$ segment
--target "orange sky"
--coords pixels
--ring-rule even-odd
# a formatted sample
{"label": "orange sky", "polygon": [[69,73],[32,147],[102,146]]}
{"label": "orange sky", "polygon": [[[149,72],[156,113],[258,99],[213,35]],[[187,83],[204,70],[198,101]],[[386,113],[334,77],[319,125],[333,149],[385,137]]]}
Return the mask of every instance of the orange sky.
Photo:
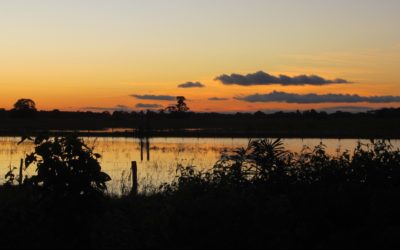
{"label": "orange sky", "polygon": [[[306,109],[338,106],[399,107],[400,103],[330,103],[318,104],[250,103],[232,99],[236,96],[268,93],[274,90],[298,94],[317,93],[356,94],[364,96],[400,95],[400,34],[398,30],[400,2],[396,1],[355,0],[350,3],[343,0],[320,2],[309,0],[284,0],[280,1],[238,0],[234,6],[227,0],[210,1],[166,1],[158,0],[143,2],[92,0],[83,1],[45,0],[35,3],[27,0],[17,0],[0,4],[0,27],[2,31],[0,42],[0,107],[9,109],[18,98],[30,98],[35,100],[39,109],[83,110],[88,107],[111,108],[121,104],[135,110],[136,103],[158,104],[166,107],[172,101],[138,100],[129,95],[184,95],[188,100],[189,107],[196,111],[250,111],[272,109]],[[246,74],[261,70],[274,75],[285,74],[290,76],[315,74],[328,79],[343,78],[354,83],[348,84],[317,86],[285,86],[275,85],[246,87],[233,85],[227,86],[214,80],[216,76],[233,73]],[[189,81],[200,81],[206,88],[179,89],[177,85]],[[208,101],[209,97],[229,98],[225,101]]]}

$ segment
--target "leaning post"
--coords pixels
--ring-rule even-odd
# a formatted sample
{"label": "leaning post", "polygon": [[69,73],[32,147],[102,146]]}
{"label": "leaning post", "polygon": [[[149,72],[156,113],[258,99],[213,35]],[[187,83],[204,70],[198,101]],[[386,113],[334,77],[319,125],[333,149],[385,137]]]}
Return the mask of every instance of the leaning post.
{"label": "leaning post", "polygon": [[137,168],[137,163],[136,161],[132,161],[131,170],[132,181],[132,185],[131,194],[133,195],[137,195],[138,193],[138,185]]}

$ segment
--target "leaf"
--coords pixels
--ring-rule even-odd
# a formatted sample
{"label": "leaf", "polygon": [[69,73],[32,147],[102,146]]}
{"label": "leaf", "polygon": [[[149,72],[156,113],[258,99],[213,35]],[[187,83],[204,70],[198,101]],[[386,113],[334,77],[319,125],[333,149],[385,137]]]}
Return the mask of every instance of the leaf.
{"label": "leaf", "polygon": [[12,170],[11,170],[7,172],[5,176],[5,180],[6,179],[10,177],[13,177],[14,175]]}
{"label": "leaf", "polygon": [[18,145],[22,144],[25,140],[32,140],[30,141],[34,140],[30,137],[31,136],[25,135],[21,137],[21,140],[16,144]]}
{"label": "leaf", "polygon": [[101,182],[106,182],[111,181],[111,177],[107,174],[104,172],[100,172],[99,174],[99,178]]}
{"label": "leaf", "polygon": [[46,135],[40,135],[36,137],[34,143],[37,145],[41,144],[42,142],[47,140],[50,138]]}
{"label": "leaf", "polygon": [[37,159],[35,153],[30,153],[32,154],[26,155],[25,162],[25,169],[27,169],[31,164],[32,163],[36,161]]}

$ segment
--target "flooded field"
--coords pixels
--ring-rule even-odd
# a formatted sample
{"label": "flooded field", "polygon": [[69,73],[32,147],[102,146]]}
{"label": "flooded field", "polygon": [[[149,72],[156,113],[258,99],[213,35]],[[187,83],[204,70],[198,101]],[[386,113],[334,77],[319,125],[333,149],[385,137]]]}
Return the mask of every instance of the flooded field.
{"label": "flooded field", "polygon": [[[238,147],[245,147],[248,143],[249,139],[237,138],[150,138],[150,161],[146,160],[146,151],[144,154],[144,160],[141,162],[140,144],[138,139],[132,138],[98,138],[88,137],[83,139],[89,146],[94,147],[94,151],[102,155],[100,161],[103,171],[107,172],[113,179],[109,184],[109,192],[114,193],[119,193],[125,188],[130,187],[130,169],[132,161],[137,161],[138,165],[138,176],[140,189],[150,190],[152,187],[156,187],[165,182],[170,182],[176,175],[176,169],[179,164],[186,166],[191,165],[204,170],[210,169],[219,158],[224,151],[229,151]],[[20,160],[28,153],[33,152],[33,143],[27,142],[18,145],[20,138],[16,137],[0,137],[0,183],[4,182],[4,176],[11,167],[19,167]],[[351,151],[355,148],[359,140],[349,139],[344,140],[332,139],[284,139],[285,148],[294,152],[299,152],[305,146],[313,147],[323,142],[327,147],[328,154],[336,154],[347,149]],[[400,140],[393,140],[392,143],[396,148],[400,146]],[[25,174],[30,175],[34,173],[34,167],[27,170]],[[364,143],[368,143],[368,140],[360,140]]]}

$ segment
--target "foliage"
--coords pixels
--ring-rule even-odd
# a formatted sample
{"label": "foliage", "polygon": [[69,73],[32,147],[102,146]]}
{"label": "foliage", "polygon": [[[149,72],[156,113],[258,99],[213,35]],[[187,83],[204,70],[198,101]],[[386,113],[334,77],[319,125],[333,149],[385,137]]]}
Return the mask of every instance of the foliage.
{"label": "foliage", "polygon": [[35,144],[35,152],[27,155],[25,161],[26,169],[32,164],[36,164],[36,175],[28,178],[27,183],[36,186],[41,187],[47,191],[53,192],[60,195],[78,195],[83,196],[95,193],[100,193],[107,189],[106,182],[112,180],[107,174],[101,171],[101,167],[98,160],[102,156],[93,152],[93,148],[89,148],[82,140],[74,136],[60,137],[50,138],[45,136],[43,137],[37,137],[34,142]]}
{"label": "foliage", "polygon": [[284,147],[282,139],[261,139],[259,140],[251,140],[246,148],[239,148],[231,152],[223,154],[211,170],[207,172],[197,172],[194,167],[178,167],[179,174],[177,180],[168,187],[177,190],[183,187],[187,187],[187,183],[196,184],[201,183],[221,187],[247,187],[257,185],[261,185],[276,188],[283,188],[289,185],[306,185],[318,183],[330,184],[351,183],[356,184],[386,186],[400,186],[400,150],[393,148],[389,141],[381,140],[372,141],[368,144],[363,144],[359,142],[351,156],[349,150],[333,156],[326,153],[326,146],[321,143],[313,149],[306,147],[299,153],[288,152]]}
{"label": "foliage", "polygon": [[175,112],[181,113],[186,112],[190,110],[185,101],[186,101],[186,98],[183,96],[178,96],[176,97],[177,103],[176,105],[172,105],[167,107],[166,110],[172,113]]}
{"label": "foliage", "polygon": [[333,156],[327,154],[325,145],[321,144],[313,148],[305,148],[299,153],[287,152],[281,140],[250,140],[248,146],[223,155],[210,171],[201,172],[192,166],[178,166],[176,179],[173,183],[163,185],[160,193],[129,195],[118,197],[107,197],[101,202],[95,201],[94,206],[102,208],[98,213],[80,206],[72,211],[67,203],[58,204],[51,199],[44,207],[41,195],[35,196],[36,189],[29,190],[7,186],[0,186],[0,227],[8,230],[3,236],[2,249],[82,249],[276,249],[280,250],[337,249],[398,249],[400,242],[398,235],[400,224],[400,203],[398,198],[400,194],[399,172],[400,164],[399,150],[393,148],[389,141],[377,140],[365,145],[360,143],[352,153],[346,151]]}
{"label": "foliage", "polygon": [[[26,119],[35,118],[36,118],[38,111],[37,113],[36,105],[34,101],[30,99],[19,99],[14,105],[14,109],[10,110],[9,113],[10,118]],[[27,124],[23,123],[20,125],[25,126],[30,126]]]}
{"label": "foliage", "polygon": [[[150,111],[152,134],[156,136],[231,137],[247,138],[252,137],[259,138],[265,136],[299,138],[400,138],[400,108],[375,110],[367,113],[351,113],[341,112],[325,114],[321,112],[304,111],[300,112],[280,112],[268,114],[237,113],[231,114],[204,112],[185,112],[181,113],[165,111],[161,113]],[[142,114],[138,112],[116,111],[112,114],[108,113],[57,111],[38,111],[28,116],[14,110],[8,111],[0,109],[0,127],[3,135],[19,136],[22,131],[41,131],[52,130],[63,131],[68,130],[79,131],[80,135],[107,136],[132,136],[131,131],[109,133],[106,128],[138,128],[142,122]],[[20,118],[35,117],[28,122],[21,122]],[[93,130],[104,130],[103,132],[92,131]],[[63,132],[53,132],[59,134]]]}
{"label": "foliage", "polygon": [[9,170],[5,175],[6,185],[13,185],[15,181],[15,176],[16,178],[14,171],[18,168],[10,166],[9,165]]}
{"label": "foliage", "polygon": [[14,105],[14,109],[20,111],[36,111],[36,105],[34,101],[30,99],[19,99]]}

